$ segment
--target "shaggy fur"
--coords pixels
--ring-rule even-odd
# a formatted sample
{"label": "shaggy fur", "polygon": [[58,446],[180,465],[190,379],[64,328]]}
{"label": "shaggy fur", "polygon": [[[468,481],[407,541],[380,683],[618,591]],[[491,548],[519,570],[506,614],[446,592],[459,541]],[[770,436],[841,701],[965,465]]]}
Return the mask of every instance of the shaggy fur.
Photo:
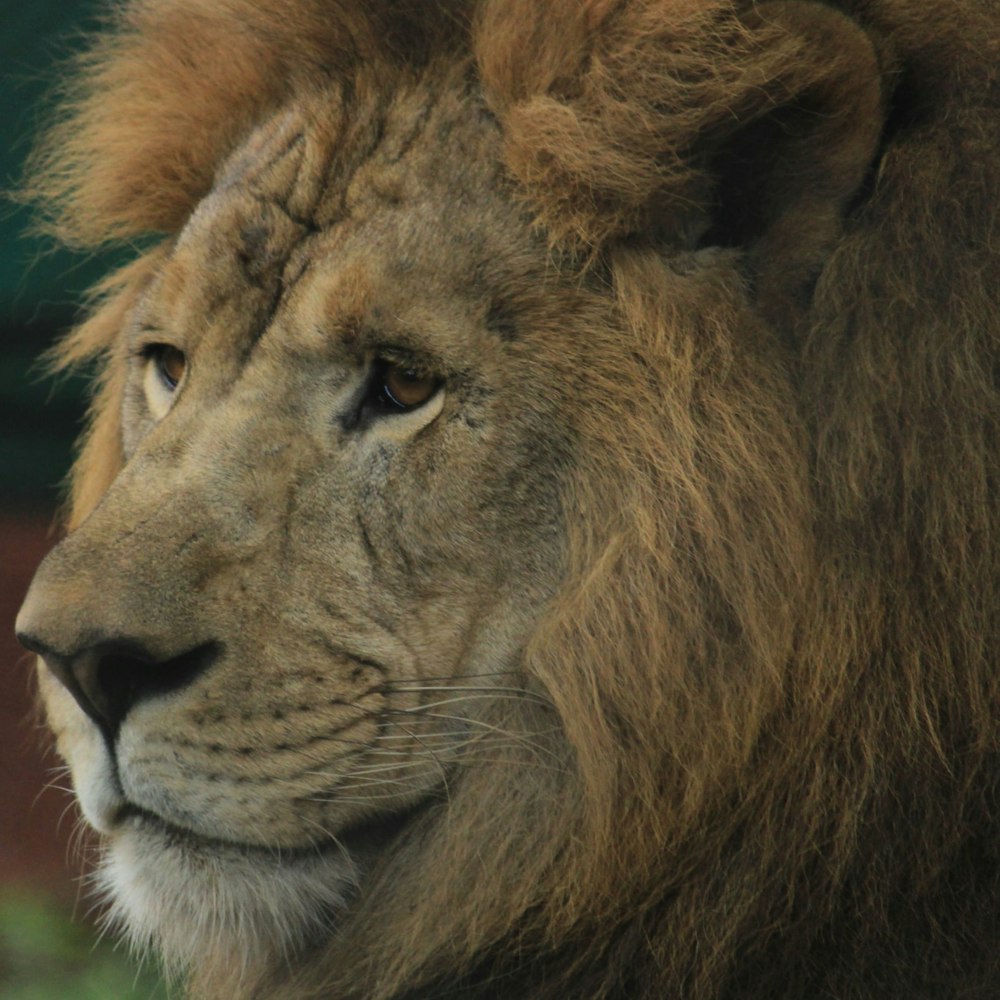
{"label": "shaggy fur", "polygon": [[[92,318],[65,342],[63,359],[105,358],[92,424],[74,475],[71,529],[84,524],[122,467],[123,327],[234,148],[280,107],[304,107],[332,146],[348,148],[400,93],[431,91],[485,104],[495,140],[468,142],[470,173],[499,162],[501,196],[543,246],[504,297],[533,362],[549,374],[554,411],[570,453],[547,455],[560,496],[558,587],[519,645],[515,673],[525,703],[496,702],[490,724],[534,734],[545,755],[513,751],[455,769],[445,804],[432,801],[366,874],[324,941],[309,933],[294,960],[275,958],[233,987],[221,958],[190,970],[197,995],[300,998],[726,998],[990,998],[1000,995],[1000,503],[1000,225],[1000,16],[991,0],[850,0],[756,4],[720,0],[484,0],[480,4],[333,0],[136,0],[124,6],[85,59],[65,116],[40,152],[30,193],[47,208],[58,236],[78,246],[159,232],[165,241],[107,283]],[[541,396],[524,392],[525,421]],[[331,87],[341,104],[312,98]]]}

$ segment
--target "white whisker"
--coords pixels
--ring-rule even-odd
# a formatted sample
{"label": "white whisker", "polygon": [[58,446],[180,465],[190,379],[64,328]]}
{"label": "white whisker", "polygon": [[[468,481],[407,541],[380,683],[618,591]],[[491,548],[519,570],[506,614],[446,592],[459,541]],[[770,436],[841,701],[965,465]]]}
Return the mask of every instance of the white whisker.
{"label": "white whisker", "polygon": [[392,690],[406,693],[439,692],[445,691],[460,692],[473,692],[482,697],[489,698],[499,695],[509,696],[551,709],[553,707],[551,702],[530,691],[514,687],[474,686],[466,685],[427,685],[418,684],[410,686],[394,686]]}

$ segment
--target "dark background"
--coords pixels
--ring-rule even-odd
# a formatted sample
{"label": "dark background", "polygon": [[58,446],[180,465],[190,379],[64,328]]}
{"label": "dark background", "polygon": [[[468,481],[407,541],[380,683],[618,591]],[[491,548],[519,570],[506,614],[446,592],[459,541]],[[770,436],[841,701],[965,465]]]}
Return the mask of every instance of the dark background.
{"label": "dark background", "polygon": [[51,113],[52,91],[66,71],[72,53],[99,24],[95,0],[6,0],[0,26],[0,186],[7,195],[0,203],[0,426],[0,504],[5,509],[51,509],[55,505],[70,458],[70,447],[81,417],[84,378],[49,378],[37,358],[77,317],[83,291],[110,268],[110,254],[84,255],[54,250],[52,242],[30,234],[33,217],[30,207],[18,205],[10,196],[22,179],[25,159],[37,133]]}
{"label": "dark background", "polygon": [[88,843],[68,790],[69,780],[58,765],[35,704],[33,659],[13,639],[14,618],[35,567],[57,538],[57,508],[86,405],[87,373],[53,377],[39,358],[79,317],[85,290],[109,270],[118,255],[113,252],[87,255],[71,254],[30,233],[34,213],[15,199],[27,155],[51,111],[53,89],[67,72],[70,58],[99,23],[96,0],[2,0],[0,19],[0,461],[0,996],[5,1000],[113,1000],[160,995],[153,980],[139,976],[122,954],[94,944],[92,902],[81,889],[82,858]]}

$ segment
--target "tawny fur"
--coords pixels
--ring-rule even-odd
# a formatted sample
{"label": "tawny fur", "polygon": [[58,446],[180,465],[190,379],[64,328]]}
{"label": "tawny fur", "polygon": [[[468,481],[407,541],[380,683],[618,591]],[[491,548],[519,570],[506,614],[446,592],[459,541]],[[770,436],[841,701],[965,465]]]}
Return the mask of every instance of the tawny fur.
{"label": "tawny fur", "polygon": [[[990,997],[1000,995],[1000,663],[1000,385],[1000,113],[1000,14],[989,0],[846,0],[834,4],[868,41],[823,59],[768,4],[759,22],[731,0],[500,0],[475,4],[148,0],[129,4],[86,59],[66,117],[41,152],[29,193],[47,207],[58,236],[77,245],[180,229],[229,152],[252,126],[304,89],[342,78],[369,92],[467,63],[499,124],[512,195],[540,226],[566,281],[587,287],[589,326],[577,333],[576,378],[559,387],[579,449],[565,498],[568,575],[526,651],[523,669],[553,700],[574,767],[571,779],[512,762],[465,771],[445,824],[405,847],[327,948],[265,972],[257,997],[753,998]],[[842,164],[791,149],[806,172],[782,226],[721,247],[719,171],[735,135],[785,102],[820,91],[839,72],[873,80],[860,126],[845,139],[819,127],[806,146],[851,148]],[[162,252],[154,249],[110,284],[93,317],[65,342],[64,358],[109,358],[73,483],[72,526],[88,515],[120,468],[118,328]],[[227,983],[194,973],[199,995],[224,996]]]}

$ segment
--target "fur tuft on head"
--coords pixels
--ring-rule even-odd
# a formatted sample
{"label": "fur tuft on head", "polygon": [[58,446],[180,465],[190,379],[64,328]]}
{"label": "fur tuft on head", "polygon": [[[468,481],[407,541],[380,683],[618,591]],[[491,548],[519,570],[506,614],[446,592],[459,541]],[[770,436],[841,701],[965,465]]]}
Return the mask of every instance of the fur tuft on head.
{"label": "fur tuft on head", "polygon": [[359,7],[349,0],[270,0],[261,4],[233,0],[138,0],[120,6],[78,64],[62,102],[63,116],[36,153],[25,196],[47,207],[51,230],[68,245],[89,248],[109,240],[143,234],[176,232],[212,183],[215,170],[240,138],[255,124],[310,83],[352,75],[361,65],[374,74],[387,65],[403,62],[416,67],[441,48],[460,22],[461,0],[435,2],[434,16],[428,17],[420,0],[379,0]]}

